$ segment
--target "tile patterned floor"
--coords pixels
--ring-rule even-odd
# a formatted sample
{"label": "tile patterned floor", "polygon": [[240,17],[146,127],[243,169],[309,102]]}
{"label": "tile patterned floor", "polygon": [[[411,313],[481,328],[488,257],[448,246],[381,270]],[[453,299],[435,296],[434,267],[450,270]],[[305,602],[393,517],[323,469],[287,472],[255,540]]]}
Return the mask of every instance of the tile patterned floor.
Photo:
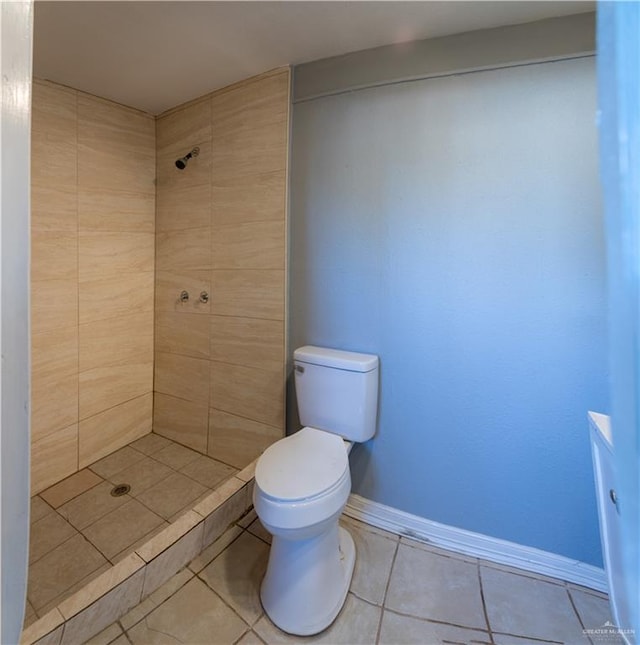
{"label": "tile patterned floor", "polygon": [[399,537],[345,517],[343,523],[353,535],[357,548],[356,568],[347,600],[335,623],[320,635],[303,638],[289,636],[275,627],[262,611],[257,590],[268,560],[269,538],[252,511],[167,583],[130,612],[90,641],[91,645],[183,643],[190,645],[244,645],[292,643],[321,643],[329,645],[434,645],[439,644],[510,645],[539,645],[561,643],[569,645],[595,645],[582,630],[602,626],[610,617],[606,595],[560,581],[441,550],[409,539]]}
{"label": "tile patterned floor", "polygon": [[[144,542],[229,477],[238,472],[235,468],[207,457],[158,435],[149,434],[35,496],[31,499],[31,528],[29,572],[25,626],[29,624]],[[131,486],[129,493],[120,497],[111,496],[112,487],[125,482]]]}

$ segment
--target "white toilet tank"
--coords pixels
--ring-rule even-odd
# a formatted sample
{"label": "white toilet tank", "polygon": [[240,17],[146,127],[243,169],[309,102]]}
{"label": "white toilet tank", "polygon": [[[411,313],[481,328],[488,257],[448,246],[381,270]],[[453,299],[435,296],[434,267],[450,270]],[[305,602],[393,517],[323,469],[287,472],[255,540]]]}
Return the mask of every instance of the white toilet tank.
{"label": "white toilet tank", "polygon": [[364,442],[374,436],[376,428],[377,410],[379,361],[376,355],[358,353],[312,346],[304,346],[294,351],[296,396],[301,424],[332,433],[354,442]]}

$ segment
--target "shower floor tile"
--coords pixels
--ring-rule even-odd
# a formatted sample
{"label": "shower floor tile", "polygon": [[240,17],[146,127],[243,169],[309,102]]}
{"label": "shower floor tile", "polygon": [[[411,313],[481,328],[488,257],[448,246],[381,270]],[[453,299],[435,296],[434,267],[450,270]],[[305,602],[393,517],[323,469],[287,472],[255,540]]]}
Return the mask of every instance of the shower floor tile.
{"label": "shower floor tile", "polygon": [[[135,441],[31,498],[30,559],[25,626],[30,624],[165,527],[169,520],[236,473],[237,469],[203,455],[163,437],[152,433]],[[131,488],[127,495],[113,496],[111,492],[115,484],[128,484]]]}

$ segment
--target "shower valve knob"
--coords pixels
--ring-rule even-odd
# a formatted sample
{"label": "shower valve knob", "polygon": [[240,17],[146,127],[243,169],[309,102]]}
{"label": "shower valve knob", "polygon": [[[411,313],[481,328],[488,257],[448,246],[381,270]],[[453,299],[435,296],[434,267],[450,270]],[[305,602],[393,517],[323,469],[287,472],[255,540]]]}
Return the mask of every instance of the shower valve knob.
{"label": "shower valve knob", "polygon": [[189,299],[189,293],[185,290],[183,290],[180,294],[180,301],[183,302],[183,303],[188,301]]}
{"label": "shower valve knob", "polygon": [[200,302],[207,304],[209,300],[209,296],[208,292],[204,291],[202,291],[199,298]]}

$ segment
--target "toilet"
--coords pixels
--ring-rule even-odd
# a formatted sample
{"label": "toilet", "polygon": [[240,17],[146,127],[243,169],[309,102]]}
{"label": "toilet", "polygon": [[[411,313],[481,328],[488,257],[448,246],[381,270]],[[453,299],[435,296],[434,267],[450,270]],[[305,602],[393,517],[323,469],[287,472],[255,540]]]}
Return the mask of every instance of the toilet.
{"label": "toilet", "polygon": [[294,351],[296,398],[303,429],[271,445],[258,460],[255,473],[254,506],[261,523],[273,537],[266,574],[261,584],[260,597],[265,611],[274,624],[287,633],[302,636],[316,634],[329,626],[337,616],[345,601],[353,572],[356,554],[352,536],[337,523],[352,490],[348,457],[352,443],[366,441],[374,436],[376,427],[378,388],[378,356],[311,346],[305,346]]}

